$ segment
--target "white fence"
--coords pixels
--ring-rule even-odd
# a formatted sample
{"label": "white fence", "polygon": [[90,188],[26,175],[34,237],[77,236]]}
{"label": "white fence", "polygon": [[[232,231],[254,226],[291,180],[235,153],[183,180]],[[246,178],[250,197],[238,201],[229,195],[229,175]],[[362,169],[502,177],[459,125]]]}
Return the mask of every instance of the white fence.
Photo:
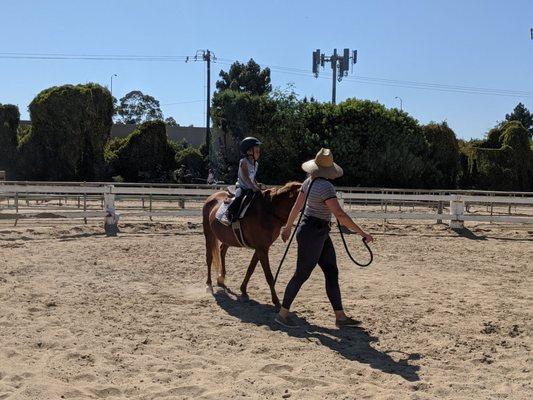
{"label": "white fence", "polygon": [[[32,182],[0,182],[0,218],[34,218],[44,217],[81,218],[106,217],[106,209],[115,208],[122,218],[146,217],[201,216],[201,201],[222,187],[202,185],[174,185],[87,183],[72,182],[64,183]],[[366,188],[339,188],[339,197],[350,215],[357,218],[388,220],[423,220],[450,221],[450,225],[457,228],[463,226],[464,221],[474,221],[528,224],[533,223],[533,212],[522,215],[511,215],[511,207],[522,207],[528,210],[533,210],[533,193],[515,192],[462,191],[434,191]],[[471,205],[482,205],[490,209],[490,215],[475,215],[467,211]],[[48,203],[55,200],[66,202],[70,199],[75,205],[69,209],[65,207],[53,207]],[[504,205],[509,207],[507,215],[494,215],[493,208]],[[155,202],[165,202],[170,204],[170,208],[154,207]],[[401,211],[402,206],[412,206],[412,212]],[[432,210],[428,212],[414,212],[415,207]],[[140,201],[143,206],[125,205],[127,201],[136,203]],[[400,206],[398,211],[390,211],[393,205]],[[378,211],[373,210],[377,205],[381,206]],[[362,209],[352,210],[354,205]],[[40,207],[31,207],[32,202]]]}

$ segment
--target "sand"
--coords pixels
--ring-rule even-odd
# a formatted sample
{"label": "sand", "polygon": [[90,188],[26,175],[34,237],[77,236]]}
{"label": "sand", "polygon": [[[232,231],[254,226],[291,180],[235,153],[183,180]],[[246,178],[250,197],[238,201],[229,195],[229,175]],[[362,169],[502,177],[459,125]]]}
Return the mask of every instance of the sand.
{"label": "sand", "polygon": [[[533,397],[532,319],[533,315],[533,227],[477,224],[461,235],[444,226],[425,223],[390,224],[385,235],[378,223],[363,223],[376,236],[374,264],[365,270],[351,265],[341,246],[339,235],[333,235],[339,259],[341,286],[346,312],[363,322],[358,329],[336,330],[324,289],[323,275],[317,268],[293,304],[302,327],[290,332],[273,324],[274,312],[262,271],[258,268],[249,286],[250,301],[243,301],[236,296],[251,254],[249,250],[231,249],[228,254],[228,291],[216,290],[214,296],[205,292],[204,240],[198,218],[194,219],[121,224],[121,234],[115,238],[104,237],[99,220],[85,225],[77,222],[21,220],[16,228],[8,221],[0,222],[0,399],[446,399],[529,399]],[[281,296],[294,266],[294,254],[292,250],[277,287]],[[274,269],[285,247],[278,240],[271,252]],[[360,258],[365,258],[360,243],[353,241],[351,246]]]}

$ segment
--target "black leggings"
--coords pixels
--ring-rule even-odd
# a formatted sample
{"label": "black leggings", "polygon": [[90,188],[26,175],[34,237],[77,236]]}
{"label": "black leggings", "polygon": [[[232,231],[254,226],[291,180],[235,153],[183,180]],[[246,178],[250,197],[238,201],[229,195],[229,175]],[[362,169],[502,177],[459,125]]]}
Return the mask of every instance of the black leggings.
{"label": "black leggings", "polygon": [[326,222],[316,218],[304,216],[301,224],[298,228],[296,235],[298,246],[297,264],[295,273],[289,282],[285,291],[282,306],[288,310],[304,282],[309,278],[313,270],[317,264],[321,267],[325,277],[326,292],[329,300],[334,310],[337,311],[343,310],[340,289],[338,279],[338,270],[336,262],[336,256],[333,244],[329,235],[329,226]]}

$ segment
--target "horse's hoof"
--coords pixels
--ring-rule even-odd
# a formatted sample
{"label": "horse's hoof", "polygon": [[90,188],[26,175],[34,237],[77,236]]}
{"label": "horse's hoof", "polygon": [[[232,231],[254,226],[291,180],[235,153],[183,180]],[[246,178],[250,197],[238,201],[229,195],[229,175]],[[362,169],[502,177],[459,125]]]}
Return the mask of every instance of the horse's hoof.
{"label": "horse's hoof", "polygon": [[245,302],[249,302],[250,300],[249,295],[247,294],[241,294],[239,297],[240,301]]}
{"label": "horse's hoof", "polygon": [[207,285],[206,288],[206,292],[207,294],[211,294],[212,296],[213,292],[213,287],[211,285]]}

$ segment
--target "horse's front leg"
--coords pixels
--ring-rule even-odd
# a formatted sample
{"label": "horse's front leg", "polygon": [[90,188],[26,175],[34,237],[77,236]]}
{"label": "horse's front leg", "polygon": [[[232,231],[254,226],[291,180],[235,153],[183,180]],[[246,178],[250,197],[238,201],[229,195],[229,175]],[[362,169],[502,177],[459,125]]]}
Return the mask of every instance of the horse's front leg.
{"label": "horse's front leg", "polygon": [[275,290],[274,283],[274,278],[271,271],[269,261],[268,250],[264,251],[259,251],[258,249],[257,253],[260,261],[263,268],[264,274],[270,289],[273,303],[276,307],[280,307],[280,302]]}
{"label": "horse's front leg", "polygon": [[251,260],[244,279],[242,283],[240,288],[242,296],[244,297],[248,297],[247,290],[247,286],[252,275],[256,267],[259,260],[257,253],[255,251]]}
{"label": "horse's front leg", "polygon": [[226,270],[226,261],[225,259],[227,251],[229,247],[229,246],[223,243],[220,246],[220,254],[221,266],[218,277],[217,278],[217,286],[224,288],[226,288],[225,284]]}

